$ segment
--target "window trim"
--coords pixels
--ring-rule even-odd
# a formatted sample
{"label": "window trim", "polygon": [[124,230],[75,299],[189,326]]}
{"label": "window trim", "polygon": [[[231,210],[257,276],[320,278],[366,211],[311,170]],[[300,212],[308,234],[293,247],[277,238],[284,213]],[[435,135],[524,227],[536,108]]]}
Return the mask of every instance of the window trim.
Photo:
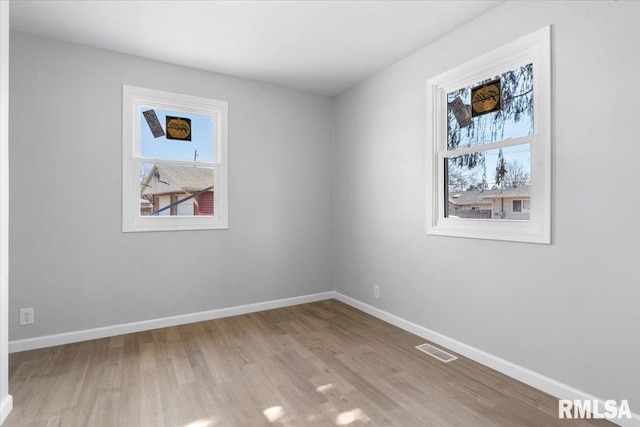
{"label": "window trim", "polygon": [[[123,226],[123,232],[165,231],[215,229],[228,229],[228,103],[224,101],[126,85],[123,85]],[[137,184],[139,179],[139,165],[141,163],[170,163],[174,164],[185,163],[195,166],[213,167],[215,172],[214,216],[163,216],[145,217],[141,216],[139,203],[140,189]],[[217,162],[184,162],[150,159],[150,162],[140,157],[140,143],[137,139],[140,131],[140,119],[138,115],[141,106],[153,106],[153,108],[182,111],[189,113],[213,116],[218,124],[216,131],[217,145]]]}
{"label": "window trim", "polygon": [[[427,222],[426,233],[430,235],[450,236],[547,244],[551,243],[551,58],[550,50],[552,27],[548,26],[427,80]],[[526,137],[507,139],[497,143],[495,147],[515,145],[518,141],[531,144],[531,190],[530,205],[531,219],[527,221],[517,220],[485,220],[444,217],[444,202],[445,187],[443,165],[446,151],[447,113],[446,94],[453,91],[528,63],[533,63],[534,75],[534,133]],[[466,149],[462,148],[452,151],[458,153]],[[474,146],[471,151],[479,151]]]}

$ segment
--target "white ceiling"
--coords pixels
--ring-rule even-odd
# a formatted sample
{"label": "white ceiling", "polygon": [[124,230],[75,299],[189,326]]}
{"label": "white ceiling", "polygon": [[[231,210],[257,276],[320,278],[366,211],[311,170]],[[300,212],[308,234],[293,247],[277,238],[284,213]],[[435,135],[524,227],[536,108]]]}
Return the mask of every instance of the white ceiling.
{"label": "white ceiling", "polygon": [[264,81],[331,96],[340,93],[418,49],[498,5],[500,1],[261,1],[189,1],[183,0],[107,1],[87,0],[55,1],[10,0],[10,24],[12,29],[66,41],[83,44],[195,68]]}

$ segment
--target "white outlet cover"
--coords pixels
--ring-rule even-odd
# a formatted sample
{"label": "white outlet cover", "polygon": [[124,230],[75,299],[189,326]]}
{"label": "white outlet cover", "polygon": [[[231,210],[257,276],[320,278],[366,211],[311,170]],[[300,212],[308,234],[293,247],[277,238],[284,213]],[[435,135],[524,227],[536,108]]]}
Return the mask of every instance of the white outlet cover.
{"label": "white outlet cover", "polygon": [[20,309],[20,326],[34,324],[34,309],[32,308],[22,308],[24,309]]}

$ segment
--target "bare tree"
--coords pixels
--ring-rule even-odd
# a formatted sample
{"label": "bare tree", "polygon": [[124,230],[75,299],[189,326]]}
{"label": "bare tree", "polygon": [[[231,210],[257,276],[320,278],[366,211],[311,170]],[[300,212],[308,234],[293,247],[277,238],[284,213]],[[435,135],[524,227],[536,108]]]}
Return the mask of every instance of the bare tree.
{"label": "bare tree", "polygon": [[478,175],[477,171],[471,170],[466,167],[461,167],[454,161],[449,161],[447,173],[448,181],[448,187],[450,192],[461,191],[479,190],[483,188],[484,178],[481,180]]}
{"label": "bare tree", "polygon": [[153,165],[151,164],[141,164],[139,175],[140,184],[144,184],[149,174],[153,167]]}
{"label": "bare tree", "polygon": [[506,168],[506,173],[504,177],[504,188],[516,188],[525,186],[530,185],[530,175],[519,161],[514,160],[507,163]]}
{"label": "bare tree", "polygon": [[448,186],[450,192],[459,191],[463,191],[469,186],[469,181],[463,170],[451,163],[448,170]]}

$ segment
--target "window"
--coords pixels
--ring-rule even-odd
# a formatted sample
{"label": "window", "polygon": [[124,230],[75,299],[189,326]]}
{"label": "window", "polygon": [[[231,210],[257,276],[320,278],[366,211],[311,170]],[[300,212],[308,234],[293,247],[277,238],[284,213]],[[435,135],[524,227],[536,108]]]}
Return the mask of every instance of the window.
{"label": "window", "polygon": [[547,27],[428,80],[427,85],[428,168],[427,185],[427,234],[542,243],[550,243],[550,28]]}
{"label": "window", "polygon": [[521,200],[515,199],[512,202],[512,211],[515,212],[520,212],[525,213],[530,211],[530,201],[526,199]]}
{"label": "window", "polygon": [[522,200],[513,200],[512,203],[512,211],[515,212],[522,212]]}
{"label": "window", "polygon": [[160,231],[228,228],[227,207],[227,102],[124,85],[123,90],[123,231]]}

